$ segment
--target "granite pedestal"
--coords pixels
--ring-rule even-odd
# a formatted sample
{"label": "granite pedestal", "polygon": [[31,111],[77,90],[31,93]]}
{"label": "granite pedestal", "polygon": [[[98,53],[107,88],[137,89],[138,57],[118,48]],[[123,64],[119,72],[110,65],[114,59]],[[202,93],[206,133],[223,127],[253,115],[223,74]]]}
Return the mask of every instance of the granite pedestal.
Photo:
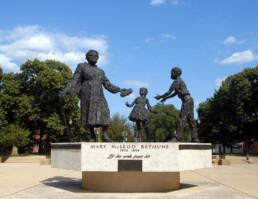
{"label": "granite pedestal", "polygon": [[53,168],[58,168],[82,171],[82,187],[89,190],[102,191],[136,192],[149,191],[157,192],[158,191],[170,191],[180,188],[180,172],[184,171],[204,168],[208,168],[212,166],[212,157],[211,144],[203,143],[115,143],[100,143],[82,142],[80,143],[64,143],[52,144],[51,149],[51,164]]}

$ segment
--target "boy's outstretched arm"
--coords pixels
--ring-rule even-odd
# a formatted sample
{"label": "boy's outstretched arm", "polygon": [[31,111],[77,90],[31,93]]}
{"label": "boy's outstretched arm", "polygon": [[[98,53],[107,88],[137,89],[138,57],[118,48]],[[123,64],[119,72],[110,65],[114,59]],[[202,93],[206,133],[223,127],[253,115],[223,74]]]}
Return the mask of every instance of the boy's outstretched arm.
{"label": "boy's outstretched arm", "polygon": [[174,88],[173,89],[173,84],[172,84],[167,92],[162,95],[158,95],[158,93],[154,98],[158,100],[162,98],[164,98],[168,96],[173,92]]}
{"label": "boy's outstretched arm", "polygon": [[161,102],[165,102],[167,99],[172,98],[177,95],[175,92],[170,95],[166,97],[164,97],[161,101]]}

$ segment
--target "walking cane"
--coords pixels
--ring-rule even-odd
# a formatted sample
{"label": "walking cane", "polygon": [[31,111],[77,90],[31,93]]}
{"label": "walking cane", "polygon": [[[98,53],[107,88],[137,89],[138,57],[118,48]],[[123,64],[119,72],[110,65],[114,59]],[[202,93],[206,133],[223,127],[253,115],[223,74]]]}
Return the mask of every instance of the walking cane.
{"label": "walking cane", "polygon": [[64,111],[62,104],[62,100],[60,96],[59,98],[59,101],[61,109],[63,119],[65,123],[66,128],[67,128],[69,139],[70,142],[72,142],[70,129],[67,122]]}

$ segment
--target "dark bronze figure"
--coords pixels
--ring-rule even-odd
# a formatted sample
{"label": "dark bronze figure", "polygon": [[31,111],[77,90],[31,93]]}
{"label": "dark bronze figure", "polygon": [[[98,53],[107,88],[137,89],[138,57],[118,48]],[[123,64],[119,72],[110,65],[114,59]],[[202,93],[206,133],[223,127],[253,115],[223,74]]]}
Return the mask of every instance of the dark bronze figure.
{"label": "dark bronze figure", "polygon": [[148,90],[145,88],[140,88],[140,97],[137,97],[130,105],[127,101],[126,104],[126,106],[130,107],[135,106],[130,114],[129,118],[131,121],[135,121],[137,126],[137,133],[136,138],[137,142],[140,142],[141,140],[141,128],[140,123],[142,123],[147,137],[147,142],[151,141],[150,140],[149,137],[149,133],[146,122],[148,122],[150,119],[147,108],[146,110],[145,107],[146,104],[148,108],[151,112],[156,113],[158,113],[157,112],[153,110],[149,103],[149,101],[146,97]]}
{"label": "dark bronze figure", "polygon": [[[176,142],[181,141],[183,133],[185,123],[186,119],[188,123],[191,131],[191,142],[200,142],[198,137],[196,123],[194,119],[194,114],[193,110],[194,106],[193,98],[190,95],[189,90],[188,92],[185,82],[179,77],[182,73],[181,69],[178,67],[176,67],[172,69],[171,73],[171,77],[174,81],[167,92],[166,93],[162,95],[158,95],[154,97],[158,100],[162,98],[164,98],[160,101],[163,102],[170,98],[171,98],[177,95],[182,101],[181,111],[177,121],[176,137],[171,140],[172,142]],[[171,92],[176,91],[173,93]]]}
{"label": "dark bronze figure", "polygon": [[103,127],[103,141],[109,142],[113,141],[109,137],[107,133],[108,126],[110,125],[110,113],[106,99],[105,99],[102,86],[110,92],[115,93],[121,92],[120,96],[124,97],[132,93],[132,89],[122,89],[110,83],[110,82],[105,75],[104,71],[97,67],[96,63],[97,63],[99,57],[98,52],[94,50],[91,50],[86,53],[86,58],[89,63],[79,63],[73,75],[69,82],[64,89],[60,92],[59,96],[64,98],[67,93],[69,93],[71,97],[74,97],[76,93],[78,93],[81,101],[81,118],[82,126],[90,129],[91,135],[91,141],[96,141],[96,137],[94,131],[94,127]]}

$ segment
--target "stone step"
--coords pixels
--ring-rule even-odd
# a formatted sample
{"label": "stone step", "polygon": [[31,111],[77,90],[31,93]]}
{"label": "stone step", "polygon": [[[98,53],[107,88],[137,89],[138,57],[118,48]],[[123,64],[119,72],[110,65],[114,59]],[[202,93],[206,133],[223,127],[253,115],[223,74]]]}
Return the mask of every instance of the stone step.
{"label": "stone step", "polygon": [[23,157],[8,157],[6,161],[4,162],[7,163],[40,163],[41,160],[46,160],[46,156],[25,156]]}

